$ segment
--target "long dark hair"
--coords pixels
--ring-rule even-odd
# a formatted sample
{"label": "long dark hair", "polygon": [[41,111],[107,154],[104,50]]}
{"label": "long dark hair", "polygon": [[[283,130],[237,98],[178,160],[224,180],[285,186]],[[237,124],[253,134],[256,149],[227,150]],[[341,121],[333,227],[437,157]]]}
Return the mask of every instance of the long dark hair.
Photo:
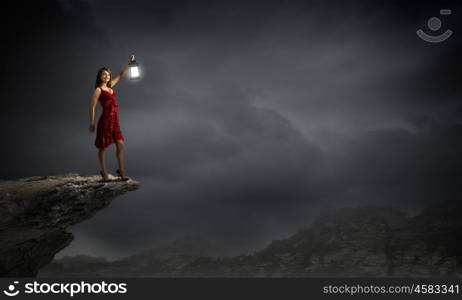
{"label": "long dark hair", "polygon": [[[112,74],[110,70],[108,68],[104,67],[100,69],[99,70],[96,77],[95,85],[95,89],[100,86],[102,82],[101,80],[101,76],[103,72],[104,71],[105,71],[109,72],[110,76],[110,80],[111,80],[112,78]],[[109,80],[109,82],[107,84],[108,87],[111,87],[111,84]]]}

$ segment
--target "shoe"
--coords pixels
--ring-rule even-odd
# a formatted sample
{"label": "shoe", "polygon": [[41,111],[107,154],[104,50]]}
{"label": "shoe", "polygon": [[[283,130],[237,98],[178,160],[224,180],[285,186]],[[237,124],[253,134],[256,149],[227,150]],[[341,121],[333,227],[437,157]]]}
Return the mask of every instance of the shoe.
{"label": "shoe", "polygon": [[121,175],[121,173],[119,169],[117,169],[116,172],[118,174],[121,181],[127,181],[131,178],[125,176],[125,177]]}
{"label": "shoe", "polygon": [[110,177],[105,177],[103,171],[100,171],[100,175],[101,175],[103,179],[102,180],[103,182],[107,182],[112,181],[108,178]]}

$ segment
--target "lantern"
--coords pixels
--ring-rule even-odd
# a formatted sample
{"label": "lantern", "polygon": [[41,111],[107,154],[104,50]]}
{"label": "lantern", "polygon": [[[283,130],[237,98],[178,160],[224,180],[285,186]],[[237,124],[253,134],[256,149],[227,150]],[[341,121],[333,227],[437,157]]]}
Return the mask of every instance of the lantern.
{"label": "lantern", "polygon": [[138,63],[136,63],[136,60],[134,60],[129,63],[129,72],[130,80],[136,80],[140,79],[140,69]]}

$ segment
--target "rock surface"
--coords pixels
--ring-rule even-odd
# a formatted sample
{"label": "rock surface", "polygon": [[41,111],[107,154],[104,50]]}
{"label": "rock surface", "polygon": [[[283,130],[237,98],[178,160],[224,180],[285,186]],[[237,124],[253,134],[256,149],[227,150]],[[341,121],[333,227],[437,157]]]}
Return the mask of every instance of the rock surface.
{"label": "rock surface", "polygon": [[286,239],[273,241],[269,246],[252,254],[233,257],[217,257],[201,254],[197,247],[193,253],[186,251],[185,247],[178,247],[181,251],[169,249],[167,254],[157,250],[146,251],[141,255],[136,255],[112,262],[79,257],[57,260],[40,271],[39,276],[74,277],[82,276],[97,277],[430,277],[447,276],[460,277],[462,261],[462,244],[460,240],[462,233],[462,221],[458,214],[460,210],[459,205],[444,204],[443,209],[429,208],[416,217],[409,217],[397,209],[385,207],[366,207],[338,209],[322,215],[308,228],[302,229]]}
{"label": "rock surface", "polygon": [[31,277],[36,276],[39,269],[51,262],[55,254],[67,246],[73,239],[73,235],[65,231],[67,227],[78,223],[93,216],[99,210],[107,206],[115,197],[138,188],[140,183],[130,180],[126,182],[119,181],[112,177],[112,182],[101,182],[101,176],[82,176],[78,174],[70,173],[65,175],[28,177],[15,180],[0,180],[0,277]]}

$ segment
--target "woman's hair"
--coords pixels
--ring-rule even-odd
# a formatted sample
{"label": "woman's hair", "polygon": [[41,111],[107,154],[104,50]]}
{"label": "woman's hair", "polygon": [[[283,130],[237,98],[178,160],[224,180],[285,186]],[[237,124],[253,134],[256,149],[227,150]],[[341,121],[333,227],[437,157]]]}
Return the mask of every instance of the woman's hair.
{"label": "woman's hair", "polygon": [[[111,71],[108,68],[104,67],[100,69],[99,70],[96,77],[95,85],[95,89],[100,86],[102,82],[101,77],[101,76],[104,70],[105,71],[109,72],[110,76],[110,79],[112,79],[112,75]],[[112,87],[111,86],[110,80],[107,84],[108,87]]]}

